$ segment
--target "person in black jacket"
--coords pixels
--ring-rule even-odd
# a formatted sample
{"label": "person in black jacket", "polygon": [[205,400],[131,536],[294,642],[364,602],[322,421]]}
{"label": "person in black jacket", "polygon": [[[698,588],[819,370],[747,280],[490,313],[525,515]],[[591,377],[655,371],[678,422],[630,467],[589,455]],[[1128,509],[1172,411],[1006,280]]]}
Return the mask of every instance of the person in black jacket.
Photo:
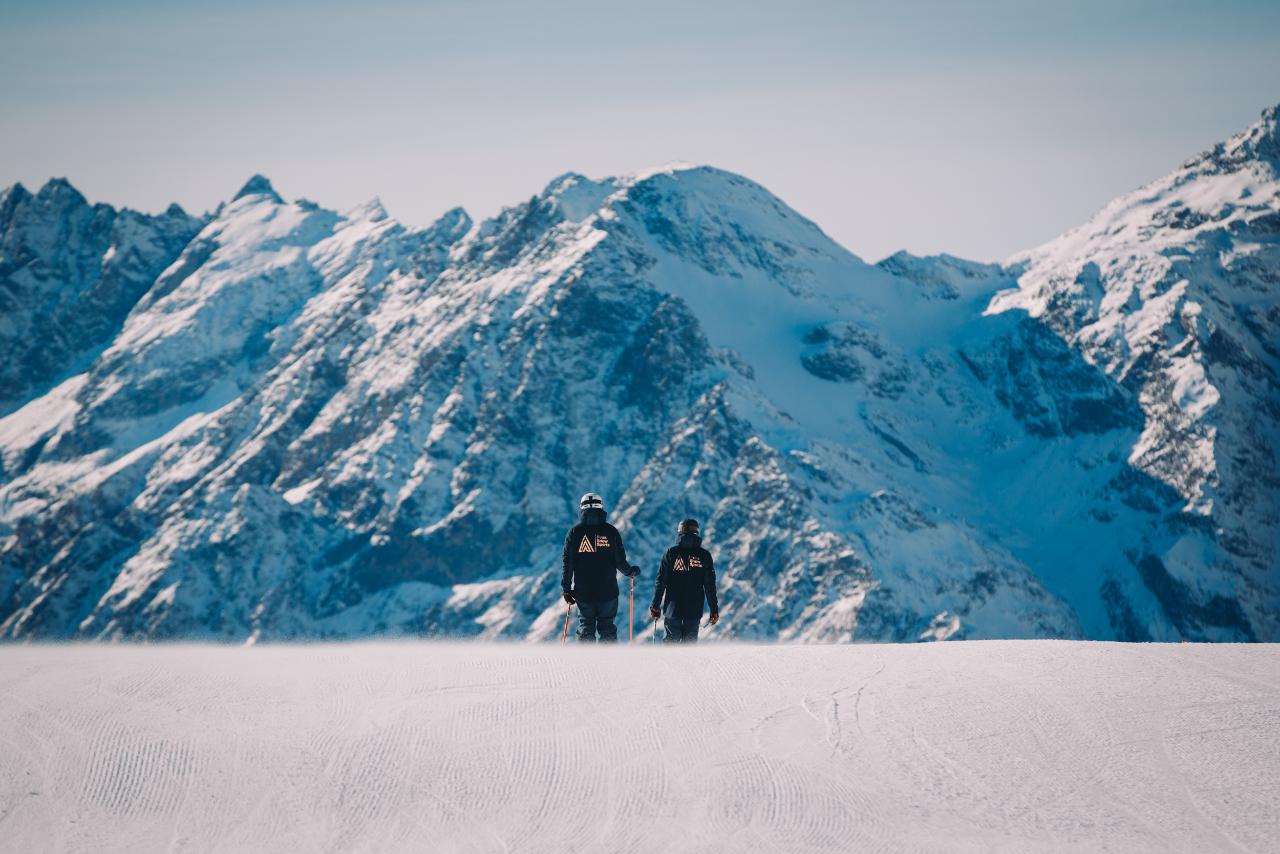
{"label": "person in black jacket", "polygon": [[715,625],[719,618],[715,571],[711,554],[703,548],[697,520],[685,519],[678,525],[678,542],[663,555],[655,585],[655,591],[649,613],[655,621],[661,616],[665,619],[665,643],[696,643],[705,602],[710,608],[710,625]]}
{"label": "person in black jacket", "polygon": [[587,493],[580,499],[580,522],[571,528],[564,543],[562,585],[564,599],[570,605],[577,604],[579,611],[578,641],[595,643],[598,635],[600,642],[617,642],[617,629],[615,623],[619,602],[619,591],[615,571],[631,578],[639,574],[639,568],[628,565],[622,539],[616,528],[607,523],[602,498],[594,493]]}

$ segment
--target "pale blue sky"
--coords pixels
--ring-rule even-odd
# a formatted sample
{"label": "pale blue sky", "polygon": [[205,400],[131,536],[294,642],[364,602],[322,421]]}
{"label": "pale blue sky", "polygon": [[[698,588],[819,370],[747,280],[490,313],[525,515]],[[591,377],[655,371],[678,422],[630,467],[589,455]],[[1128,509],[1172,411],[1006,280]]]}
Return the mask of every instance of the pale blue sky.
{"label": "pale blue sky", "polygon": [[755,178],[868,261],[902,248],[994,260],[1052,237],[1119,194],[1159,175],[1246,124],[1280,98],[1280,2],[899,3],[579,3],[71,2],[3,3],[0,12],[0,185],[66,175],[91,199],[156,211],[173,199],[195,211],[213,208],[255,171],[269,175],[281,193],[341,208],[377,195],[402,222],[422,225],[457,203],[479,218],[526,198],[565,170],[603,177],[675,160],[710,163]]}

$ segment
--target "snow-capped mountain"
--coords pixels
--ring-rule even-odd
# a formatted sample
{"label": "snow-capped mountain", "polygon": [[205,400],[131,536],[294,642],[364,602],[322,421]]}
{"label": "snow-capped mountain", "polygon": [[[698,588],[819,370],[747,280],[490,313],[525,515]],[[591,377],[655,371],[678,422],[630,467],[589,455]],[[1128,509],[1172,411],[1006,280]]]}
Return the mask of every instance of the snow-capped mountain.
{"label": "snow-capped mountain", "polygon": [[[814,640],[1040,637],[1277,639],[1277,350],[1280,208],[1275,110],[1240,136],[1103,211],[1087,225],[1002,266],[901,254],[867,265],[751,180],[707,167],[675,167],[601,181],[566,174],[530,200],[478,225],[459,209],[424,230],[403,227],[374,202],[341,214],[282,198],[259,176],[208,219],[89,209],[128,228],[87,227],[79,194],[55,181],[34,197],[15,186],[0,201],[6,403],[0,419],[0,632],[7,637],[216,637],[233,639],[449,633],[541,638],[557,633],[559,548],[581,492],[602,492],[643,576],[636,595],[647,602],[656,561],[683,515],[700,518],[720,569],[724,619],[714,631],[736,637]],[[105,288],[116,313],[94,310]]]}
{"label": "snow-capped mountain", "polygon": [[1276,639],[1280,634],[1280,459],[1280,137],[1278,107],[1272,107],[1255,124],[1159,180],[1110,203],[1084,225],[1043,246],[1010,260],[1019,286],[994,298],[989,312],[1024,311],[1051,330],[1137,400],[1142,410],[1141,433],[1125,451],[1132,470],[1150,480],[1149,496],[1164,509],[1135,552],[1137,575],[1118,576],[1108,594],[1116,622],[1150,623],[1150,613],[1162,612],[1181,634],[1212,627],[1212,636]]}

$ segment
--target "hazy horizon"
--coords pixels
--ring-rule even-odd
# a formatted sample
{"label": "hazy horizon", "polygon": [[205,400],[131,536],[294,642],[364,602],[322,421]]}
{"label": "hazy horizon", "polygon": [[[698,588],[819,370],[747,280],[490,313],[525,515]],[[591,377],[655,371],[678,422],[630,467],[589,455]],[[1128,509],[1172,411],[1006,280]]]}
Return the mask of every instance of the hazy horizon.
{"label": "hazy horizon", "polygon": [[996,261],[1074,226],[1115,196],[1141,185],[1243,127],[1280,98],[1280,7],[1250,1],[1217,5],[1139,3],[1117,10],[1098,2],[1067,9],[990,2],[963,10],[935,2],[890,9],[802,2],[777,11],[760,4],[613,6],[437,3],[422,7],[383,1],[359,9],[293,2],[180,9],[147,2],[14,5],[0,11],[0,67],[10,83],[0,95],[0,184],[37,186],[63,175],[92,200],[157,212],[173,201],[194,212],[214,209],[254,173],[267,174],[281,194],[343,209],[378,196],[392,215],[409,225],[425,225],[456,204],[480,219],[527,198],[566,170],[601,178],[681,160],[712,165],[758,181],[860,256],[874,261],[899,249]]}

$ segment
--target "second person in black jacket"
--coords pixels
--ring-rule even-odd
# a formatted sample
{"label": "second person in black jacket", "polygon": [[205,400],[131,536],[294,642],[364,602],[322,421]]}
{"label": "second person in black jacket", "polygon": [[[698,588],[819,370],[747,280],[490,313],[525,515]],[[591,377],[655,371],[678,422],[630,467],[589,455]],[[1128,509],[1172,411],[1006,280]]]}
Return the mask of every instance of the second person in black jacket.
{"label": "second person in black jacket", "polygon": [[668,643],[693,643],[697,641],[699,628],[705,605],[710,605],[710,625],[715,625],[719,618],[715,571],[711,554],[702,545],[698,522],[692,519],[684,519],[678,526],[678,543],[664,553],[656,580],[654,597],[650,609],[650,615],[655,620],[664,616],[666,631],[664,641]]}

